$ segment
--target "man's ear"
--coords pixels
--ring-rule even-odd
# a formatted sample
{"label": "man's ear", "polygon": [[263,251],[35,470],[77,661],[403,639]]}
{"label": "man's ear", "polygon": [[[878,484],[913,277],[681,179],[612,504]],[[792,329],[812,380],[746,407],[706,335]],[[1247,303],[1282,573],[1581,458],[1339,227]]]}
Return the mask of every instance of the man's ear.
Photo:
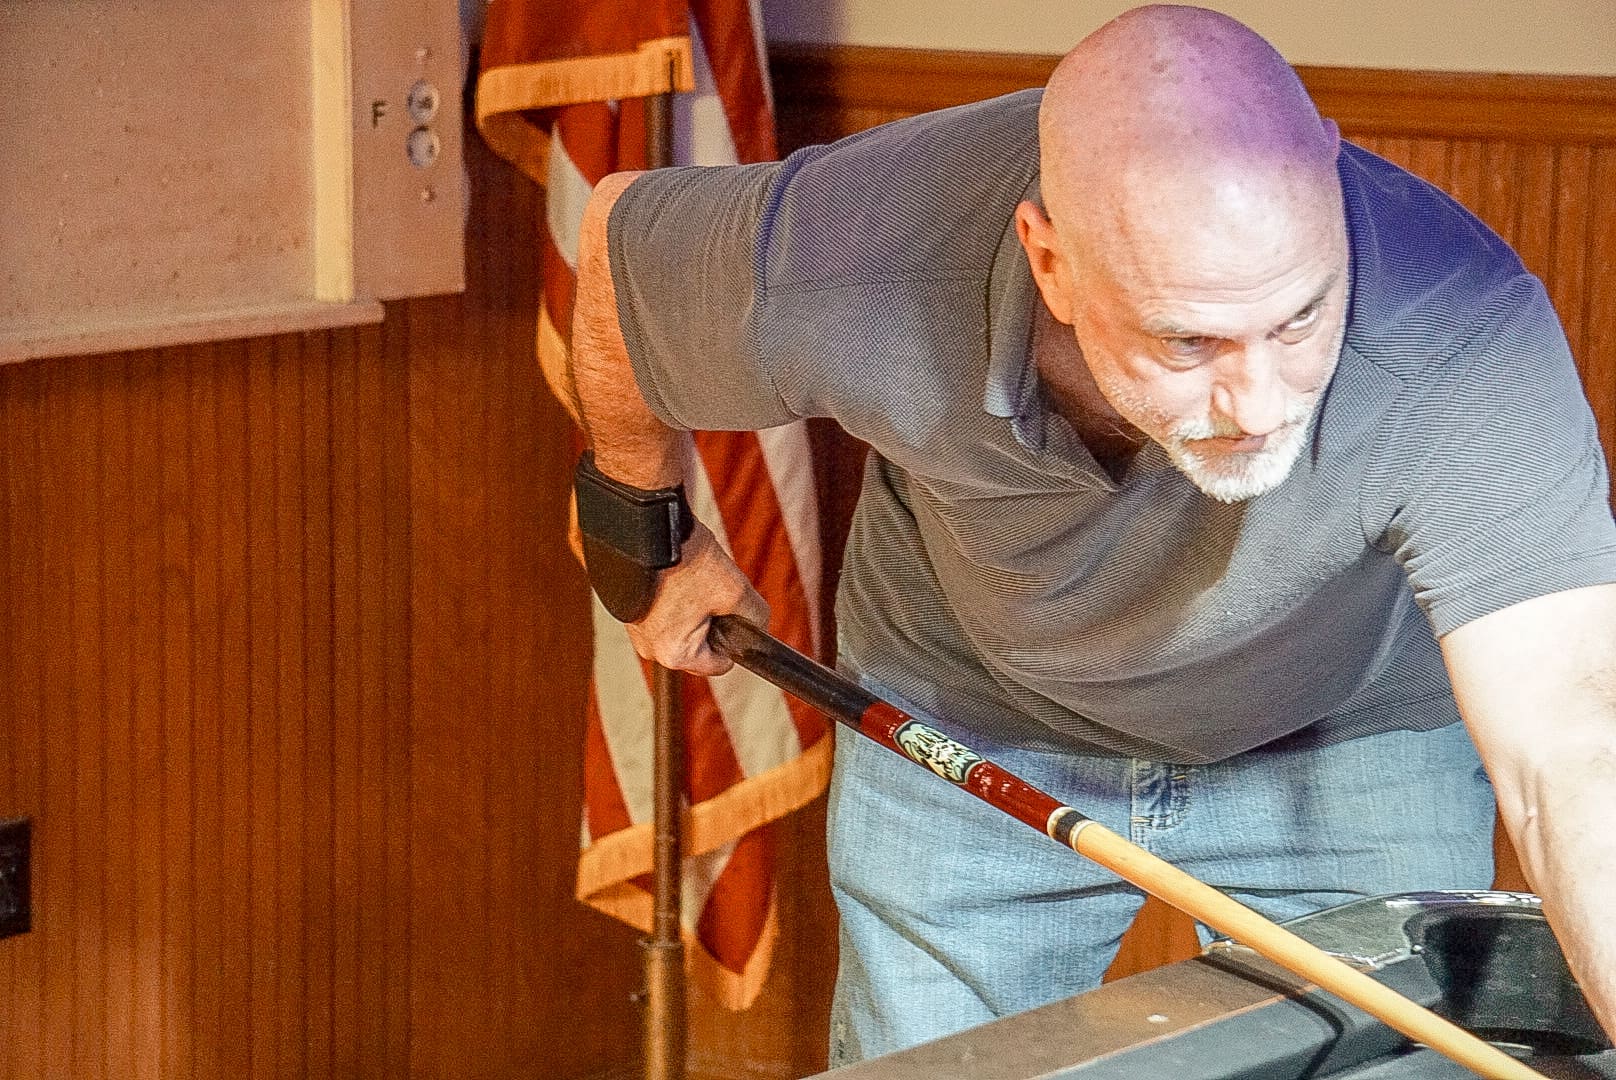
{"label": "man's ear", "polygon": [[1034,201],[1024,200],[1017,205],[1015,212],[1017,235],[1027,257],[1032,276],[1050,313],[1061,323],[1070,324],[1073,318],[1072,297],[1073,277],[1069,263],[1060,249],[1055,228],[1043,209]]}

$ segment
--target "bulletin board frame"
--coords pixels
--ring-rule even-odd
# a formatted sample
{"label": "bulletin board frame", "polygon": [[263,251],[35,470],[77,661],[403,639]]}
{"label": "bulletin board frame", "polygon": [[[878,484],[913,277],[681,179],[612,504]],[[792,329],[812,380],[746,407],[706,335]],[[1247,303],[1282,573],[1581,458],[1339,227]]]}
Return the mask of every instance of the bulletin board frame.
{"label": "bulletin board frame", "polygon": [[465,185],[461,156],[463,64],[458,7],[453,0],[263,0],[247,7],[221,0],[74,0],[0,0],[0,94],[8,103],[0,181],[0,361],[133,349],[379,322],[384,300],[464,290]]}

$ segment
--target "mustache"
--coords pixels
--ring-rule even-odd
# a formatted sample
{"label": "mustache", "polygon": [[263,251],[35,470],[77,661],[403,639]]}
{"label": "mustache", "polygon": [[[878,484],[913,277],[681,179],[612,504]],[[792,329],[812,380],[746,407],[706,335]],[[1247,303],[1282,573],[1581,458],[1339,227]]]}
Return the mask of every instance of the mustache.
{"label": "mustache", "polygon": [[[1183,442],[1217,438],[1242,438],[1248,435],[1234,420],[1225,418],[1204,417],[1187,420],[1174,427],[1169,434],[1172,439]],[[1288,405],[1279,430],[1302,423],[1310,417],[1317,403],[1316,398],[1296,400]]]}

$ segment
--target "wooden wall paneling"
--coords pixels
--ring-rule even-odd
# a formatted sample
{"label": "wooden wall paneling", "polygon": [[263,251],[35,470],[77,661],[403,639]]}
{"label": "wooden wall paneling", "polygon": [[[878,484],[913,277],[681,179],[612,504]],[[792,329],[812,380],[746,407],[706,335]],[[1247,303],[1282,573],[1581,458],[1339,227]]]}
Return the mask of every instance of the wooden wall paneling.
{"label": "wooden wall paneling", "polygon": [[28,722],[25,727],[35,740],[33,756],[18,762],[18,793],[29,798],[16,802],[14,813],[32,815],[33,931],[24,938],[27,952],[35,953],[35,978],[21,985],[21,1013],[33,1013],[37,1021],[28,1026],[34,1053],[19,1058],[19,1076],[32,1080],[42,1077],[48,1060],[65,1067],[70,1053],[71,983],[61,974],[71,972],[70,943],[72,911],[62,903],[69,896],[71,817],[55,813],[66,804],[59,789],[72,780],[65,747],[54,745],[45,718],[54,716],[57,731],[69,721],[67,664],[59,647],[68,609],[67,576],[58,549],[46,543],[41,524],[47,510],[61,507],[61,482],[51,483],[62,464],[42,451],[58,410],[60,371],[34,368],[28,381],[12,380],[20,396],[27,395],[20,413],[27,454],[18,458],[31,464],[17,508],[28,516],[26,525],[15,516],[22,554],[13,577],[20,589],[16,627],[27,629],[17,642],[17,670],[34,675],[35,691],[26,703]]}
{"label": "wooden wall paneling", "polygon": [[265,824],[276,854],[272,894],[275,968],[270,997],[274,1009],[266,1036],[273,1041],[273,1075],[303,1075],[308,1068],[300,1035],[305,1013],[305,952],[303,946],[303,837],[308,811],[302,773],[310,703],[304,647],[305,521],[312,508],[305,504],[302,482],[302,383],[306,366],[299,338],[281,336],[273,340],[273,371],[271,491],[274,571],[273,714],[266,731],[272,736],[275,807]]}
{"label": "wooden wall paneling", "polygon": [[1553,196],[1558,150],[1552,145],[1520,144],[1515,147],[1516,155],[1514,180],[1515,194],[1511,232],[1515,248],[1528,268],[1546,281],[1552,271],[1550,256],[1557,209]]}
{"label": "wooden wall paneling", "polygon": [[1481,143],[1481,191],[1475,208],[1478,215],[1513,246],[1519,241],[1519,209],[1521,202],[1524,164],[1520,144],[1510,141],[1489,141]]}
{"label": "wooden wall paneling", "polygon": [[436,403],[440,406],[440,446],[450,451],[438,466],[453,472],[421,476],[449,489],[441,492],[442,532],[426,539],[452,542],[456,548],[440,548],[426,556],[438,565],[459,564],[451,576],[453,613],[448,623],[457,655],[443,674],[458,681],[439,699],[450,706],[441,718],[463,730],[467,744],[461,762],[468,782],[461,828],[476,822],[472,845],[463,895],[467,903],[465,978],[476,983],[475,993],[467,1001],[476,1014],[466,1018],[464,1047],[483,1045],[491,1050],[469,1070],[474,1074],[498,1076],[509,1069],[510,1045],[500,1027],[499,985],[503,969],[505,936],[511,928],[495,919],[499,899],[493,888],[496,833],[514,807],[502,804],[494,782],[505,702],[497,712],[490,685],[494,652],[491,623],[490,483],[486,355],[475,350],[472,327],[448,301],[424,301],[410,306],[409,319],[416,355],[432,355],[437,361]]}
{"label": "wooden wall paneling", "polygon": [[328,344],[330,377],[330,666],[330,876],[328,886],[330,992],[321,1075],[358,1076],[361,1050],[360,989],[363,971],[361,946],[363,887],[360,869],[363,851],[360,731],[363,702],[358,656],[361,648],[360,622],[359,451],[357,352],[354,332],[333,333]]}
{"label": "wooden wall paneling", "polygon": [[[328,581],[310,581],[311,611],[321,605],[315,594],[329,589],[329,628],[319,632],[329,647],[328,687],[330,735],[329,794],[314,794],[317,812],[329,815],[330,923],[310,936],[320,954],[310,958],[311,967],[329,965],[331,988],[313,990],[327,1015],[310,1017],[310,1065],[329,1053],[335,1075],[403,1075],[407,1074],[409,907],[408,827],[409,747],[407,631],[408,627],[408,514],[400,495],[407,492],[403,346],[382,330],[365,328],[314,338],[326,352],[318,362],[328,369],[329,422],[305,436],[305,460],[314,460],[323,442],[329,443],[329,465],[315,466],[329,484],[323,497],[329,508],[329,532],[310,541],[328,563]],[[328,782],[319,763],[316,790]],[[327,874],[324,855],[311,864]],[[323,903],[316,892],[308,903]]]}
{"label": "wooden wall paneling", "polygon": [[[638,1053],[638,1014],[629,999],[639,982],[640,956],[631,930],[585,909],[571,897],[578,845],[583,698],[588,676],[586,591],[563,541],[573,439],[565,417],[542,388],[531,347],[538,292],[533,233],[541,219],[536,191],[474,141],[468,153],[474,206],[468,292],[460,302],[412,301],[403,314],[411,337],[409,369],[413,618],[414,821],[411,858],[421,903],[412,926],[412,1076],[579,1076],[630,1068]],[[464,886],[444,879],[472,875]]]}
{"label": "wooden wall paneling", "polygon": [[[46,973],[63,971],[50,963],[60,956],[67,911],[45,907],[46,897],[62,897],[61,880],[70,869],[53,820],[47,820],[46,768],[49,762],[45,718],[64,696],[51,680],[61,666],[45,646],[51,613],[45,601],[48,595],[55,610],[63,610],[62,595],[47,576],[54,560],[47,555],[43,532],[46,459],[43,453],[46,388],[42,364],[5,370],[8,395],[6,415],[14,436],[7,459],[14,469],[8,500],[12,510],[10,536],[13,558],[7,591],[13,631],[11,676],[16,682],[17,713],[12,714],[17,757],[15,799],[7,813],[32,816],[33,931],[16,941],[18,981],[13,984],[11,998],[21,1031],[14,1060],[16,1080],[34,1080],[45,1075],[45,1062],[57,1039],[47,1008]],[[56,881],[48,882],[40,876],[45,866],[53,866]]]}
{"label": "wooden wall paneling", "polygon": [[[223,603],[220,532],[220,456],[217,379],[221,364],[210,365],[195,350],[187,350],[175,361],[185,369],[185,408],[191,420],[184,456],[188,490],[176,494],[174,516],[183,526],[189,555],[188,602],[184,617],[190,629],[188,691],[182,703],[192,720],[190,769],[193,831],[190,837],[193,897],[188,956],[191,991],[189,1017],[190,1069],[175,1074],[189,1080],[217,1073],[222,1063],[217,1044],[204,1035],[216,1031],[222,1014],[221,993],[224,966],[222,889],[224,857],[221,828],[222,686],[221,612]],[[182,936],[175,946],[177,952],[186,940]]]}
{"label": "wooden wall paneling", "polygon": [[1609,142],[1616,134],[1610,77],[1411,71],[1299,66],[1296,70],[1323,113],[1336,118],[1344,130],[1365,131],[1382,135],[1506,141],[1513,140],[1570,144]]}
{"label": "wooden wall paneling", "polygon": [[[480,612],[474,588],[481,546],[467,547],[478,524],[473,489],[482,480],[468,471],[464,396],[455,357],[434,339],[431,314],[412,304],[405,314],[411,361],[410,409],[413,653],[411,694],[415,756],[412,879],[420,897],[413,927],[411,1076],[446,1077],[458,1068],[469,1077],[496,1076],[491,1058],[497,1050],[488,1024],[492,1004],[488,990],[487,834],[490,808],[487,802],[488,714],[482,665],[487,661],[475,628]],[[466,1047],[486,1046],[484,1054],[456,1061]]]}
{"label": "wooden wall paneling", "polygon": [[[490,648],[485,688],[492,723],[489,786],[491,802],[505,809],[489,818],[489,878],[491,926],[504,929],[492,952],[491,1013],[510,1071],[540,1069],[546,1053],[527,1017],[534,1009],[537,968],[545,963],[532,884],[544,859],[536,830],[527,823],[537,820],[540,802],[532,779],[544,772],[534,716],[539,706],[532,693],[542,660],[537,651],[531,610],[541,593],[521,555],[535,546],[530,492],[522,494],[537,465],[538,441],[534,432],[522,432],[517,417],[521,405],[533,404],[519,392],[524,383],[515,367],[530,367],[527,355],[502,344],[522,339],[507,317],[525,301],[518,281],[523,261],[512,245],[484,245],[479,253],[486,308],[468,326],[466,353],[481,403],[478,471],[488,479],[480,517],[474,524],[484,538],[486,556],[478,589],[485,598],[485,632],[502,645]],[[486,184],[485,211],[490,221],[533,223],[536,209],[515,182]]]}
{"label": "wooden wall paneling", "polygon": [[336,750],[334,738],[334,531],[333,393],[335,379],[333,345],[340,332],[302,335],[303,354],[300,414],[302,422],[300,487],[305,496],[303,593],[305,708],[306,730],[301,767],[306,813],[303,835],[303,887],[299,905],[303,939],[305,999],[301,1034],[305,1073],[314,1076],[333,1076],[334,949],[337,930],[333,883],[336,852],[346,839],[336,833],[334,814]]}
{"label": "wooden wall paneling", "polygon": [[[166,1058],[162,1016],[171,994],[162,965],[164,901],[172,854],[165,844],[163,690],[162,559],[160,517],[160,417],[156,384],[158,352],[123,356],[119,365],[86,367],[96,379],[105,434],[102,445],[104,485],[97,498],[103,519],[99,589],[105,592],[110,617],[98,618],[104,681],[101,700],[95,703],[80,734],[99,746],[106,737],[108,779],[129,785],[128,803],[133,809],[132,846],[140,855],[132,864],[133,905],[107,905],[105,919],[110,926],[132,917],[132,955],[121,957],[107,950],[108,979],[128,980],[129,999],[116,1010],[132,1037],[132,1044],[148,1050],[134,1059],[136,1080],[157,1080]],[[97,730],[120,715],[127,716],[132,745],[121,747]],[[107,819],[127,811],[107,800]],[[102,1068],[110,1075],[110,1045]],[[108,881],[117,869],[108,858]]]}
{"label": "wooden wall paneling", "polygon": [[1412,151],[1412,140],[1407,139],[1370,137],[1360,140],[1360,144],[1366,149],[1388,160],[1406,167]]}
{"label": "wooden wall paneling", "polygon": [[[0,590],[4,591],[0,598],[0,717],[12,718],[11,728],[0,741],[0,818],[8,819],[17,812],[22,753],[17,746],[26,739],[14,671],[12,631],[13,604],[9,589],[13,559],[11,490],[15,466],[9,453],[12,448],[7,435],[12,429],[6,406],[5,379],[0,375]],[[0,1077],[14,1073],[14,1051],[20,1040],[16,1034],[17,1018],[7,1010],[0,1009]],[[0,951],[0,1001],[14,1000],[23,961],[20,950]]]}
{"label": "wooden wall paneling", "polygon": [[[456,618],[459,560],[442,558],[460,542],[453,529],[452,469],[448,463],[452,431],[439,390],[446,377],[440,356],[423,352],[415,326],[408,323],[410,363],[411,610],[416,629],[411,641],[412,765],[411,882],[419,897],[411,913],[411,1077],[440,1077],[450,1065],[443,1055],[473,1042],[461,1019],[466,1012],[480,1012],[484,1001],[474,977],[462,973],[482,966],[470,940],[477,901],[464,892],[481,871],[479,824],[483,821],[472,747],[479,739],[481,717],[462,714],[453,691],[469,674],[458,668],[460,627]],[[451,1012],[441,1006],[450,1000],[461,1004]],[[468,1071],[475,1077],[481,1072],[473,1060]]]}
{"label": "wooden wall paneling", "polygon": [[[411,882],[410,878],[409,565],[407,368],[402,343],[387,331],[369,326],[332,338],[332,643],[333,703],[334,761],[334,876],[339,897],[333,928],[332,1044],[335,1075],[398,1077],[408,1073]],[[352,874],[357,888],[343,900],[342,876]]]}
{"label": "wooden wall paneling", "polygon": [[[22,753],[18,744],[27,742],[14,673],[12,632],[13,604],[9,589],[13,559],[11,491],[15,465],[9,452],[12,448],[4,433],[13,430],[5,409],[5,380],[0,376],[0,589],[5,592],[0,597],[0,716],[15,718],[7,738],[0,738],[0,818],[8,819],[17,812]],[[20,1041],[16,1016],[0,1008],[0,1076],[15,1071],[11,1051]],[[19,950],[0,951],[0,1001],[13,999],[23,959]]]}
{"label": "wooden wall paneling", "polygon": [[215,1046],[220,1068],[240,1077],[253,1077],[253,1033],[255,1015],[255,948],[260,947],[254,924],[254,890],[257,847],[253,831],[254,733],[265,722],[255,715],[254,616],[269,582],[257,580],[252,510],[253,440],[251,397],[254,369],[262,366],[262,342],[238,344],[223,355],[208,354],[206,361],[216,385],[214,424],[217,433],[219,485],[216,501],[220,607],[216,614],[221,692],[217,704],[221,763],[218,781],[221,825],[220,926],[219,1011],[200,1035]]}
{"label": "wooden wall paneling", "polygon": [[[10,448],[4,434],[10,429],[5,412],[4,380],[0,378],[0,591],[9,585],[12,558],[10,493],[12,467],[7,452]],[[8,591],[0,596],[0,717],[17,717],[19,712],[16,690],[12,676],[11,598]],[[0,819],[9,819],[15,812],[19,765],[16,732],[7,732],[13,737],[0,739]],[[17,984],[21,958],[17,951],[0,951],[0,1001],[10,1000]],[[11,1072],[8,1049],[12,1046],[15,1017],[0,1008],[0,1077]],[[12,728],[21,728],[21,723],[14,720]]]}
{"label": "wooden wall paneling", "polygon": [[60,607],[61,593],[51,593],[46,577],[47,559],[42,535],[45,459],[42,451],[46,370],[42,364],[4,369],[8,446],[10,527],[7,534],[11,549],[7,594],[12,649],[9,672],[17,711],[11,714],[15,753],[13,798],[7,813],[33,816],[33,932],[15,941],[16,977],[8,996],[20,1030],[11,1063],[15,1080],[33,1080],[42,1076],[52,1036],[48,1029],[45,986],[48,963],[60,933],[51,923],[60,924],[67,913],[45,907],[46,896],[60,896],[60,887],[41,878],[43,867],[54,866],[57,879],[65,873],[64,846],[55,839],[55,824],[45,820],[47,746],[44,720],[48,699],[59,696],[50,687],[56,666],[46,647],[46,594]]}
{"label": "wooden wall paneling", "polygon": [[[380,971],[374,1075],[402,1075],[408,965],[389,958],[408,949],[408,864],[393,853],[409,840],[377,815],[367,833],[353,809],[338,818],[336,789],[348,792],[347,806],[401,807],[408,799],[407,642],[407,485],[397,477],[369,492],[350,484],[346,524],[373,506],[374,535],[358,531],[357,571],[340,581],[335,571],[334,478],[355,475],[360,426],[375,463],[402,458],[382,444],[407,432],[386,418],[401,411],[379,385],[343,454],[333,451],[334,398],[355,408],[353,337],[343,333],[24,365],[0,373],[5,428],[6,754],[0,812],[36,817],[36,932],[0,945],[7,973],[0,1013],[27,1028],[0,1053],[2,1077],[204,1077],[344,1074],[340,1048],[355,1047],[360,971]],[[373,622],[371,679],[339,721],[335,706],[337,610],[352,610],[358,577],[376,582],[360,604]],[[352,1002],[339,1029],[335,1001]]]}
{"label": "wooden wall paneling", "polygon": [[[138,1044],[150,1052],[133,1059],[132,1075],[144,1080],[154,1077],[162,1050],[160,1026],[155,1021],[162,1002],[160,972],[152,954],[161,940],[160,907],[165,853],[162,842],[161,767],[152,761],[161,751],[160,715],[153,682],[161,673],[152,665],[161,648],[151,558],[151,472],[156,460],[137,441],[151,438],[151,393],[136,376],[136,356],[121,353],[108,364],[76,366],[94,388],[88,411],[74,422],[101,428],[93,466],[97,471],[94,532],[70,541],[85,561],[86,577],[74,584],[92,604],[74,635],[94,643],[97,657],[80,660],[79,757],[100,756],[100,835],[87,843],[81,815],[75,850],[101,878],[100,928],[102,957],[104,1015],[93,1021],[87,1015],[80,1027],[80,1047],[99,1035],[98,1060],[86,1075],[106,1076],[114,1048],[125,1054]],[[111,841],[125,841],[140,854],[126,869],[112,862]],[[82,970],[80,985],[92,989]]]}
{"label": "wooden wall paneling", "polygon": [[[148,791],[143,789],[145,744],[153,719],[148,702],[136,696],[142,682],[138,666],[150,644],[136,613],[144,600],[127,568],[135,531],[131,445],[128,357],[104,366],[80,366],[69,372],[71,430],[64,434],[74,460],[73,511],[79,526],[61,540],[71,550],[73,639],[70,648],[74,660],[75,882],[80,901],[76,940],[75,1070],[87,1077],[106,1077],[109,1054],[153,1033],[142,992],[152,985],[149,945],[155,924],[145,922],[163,858]],[[138,844],[145,858],[124,860],[116,848]],[[109,501],[123,507],[122,514],[107,513]]]}
{"label": "wooden wall paneling", "polygon": [[376,847],[384,854],[380,874],[385,883],[382,934],[368,954],[379,958],[384,973],[380,987],[386,1023],[381,1032],[383,1076],[408,1076],[411,1041],[413,928],[415,919],[412,849],[414,732],[410,696],[412,664],[412,588],[409,438],[409,372],[403,335],[364,330],[360,337],[379,336],[383,344],[375,409],[363,413],[386,437],[369,473],[379,470],[381,507],[378,519],[384,534],[374,546],[381,558],[380,612],[372,616],[376,631],[368,637],[379,662],[375,678],[366,682],[373,687],[372,700],[382,706],[381,775],[386,788]]}
{"label": "wooden wall paneling", "polygon": [[[75,979],[74,935],[87,898],[76,890],[74,809],[75,761],[74,672],[72,662],[72,569],[55,528],[41,543],[42,598],[37,645],[45,658],[41,707],[43,743],[39,765],[42,789],[34,838],[35,903],[42,903],[44,970],[42,1013],[43,1051],[35,1078],[74,1068]],[[68,467],[59,452],[41,454],[40,520],[66,524],[65,532],[80,535],[84,524],[70,515]],[[41,441],[56,449],[67,425],[67,368],[57,363],[47,372],[41,388],[39,415]]]}
{"label": "wooden wall paneling", "polygon": [[159,1048],[143,1074],[154,1078],[190,1072],[192,979],[188,961],[194,876],[189,836],[194,832],[190,714],[184,705],[189,685],[188,554],[176,526],[182,521],[188,499],[185,453],[189,423],[185,408],[184,358],[173,350],[163,348],[132,358],[131,371],[129,455],[148,462],[135,486],[132,557],[155,570],[138,578],[136,619],[145,651],[134,666],[138,717],[135,780],[145,811],[140,819],[159,852],[158,871],[135,915],[152,921],[136,928],[141,970],[156,991],[139,995],[138,1025]]}
{"label": "wooden wall paneling", "polygon": [[[106,1075],[108,981],[114,966],[121,982],[134,974],[134,940],[115,958],[106,949],[107,890],[105,841],[107,832],[106,775],[109,755],[102,754],[102,706],[111,701],[122,723],[107,734],[121,745],[111,768],[128,771],[133,765],[130,667],[126,661],[115,664],[116,683],[109,686],[103,618],[123,637],[116,647],[119,654],[129,647],[130,620],[126,581],[103,601],[103,560],[110,530],[120,552],[127,545],[127,517],[105,521],[102,458],[107,440],[127,438],[120,414],[128,405],[122,398],[104,425],[98,395],[100,379],[121,376],[125,363],[114,362],[110,370],[87,364],[68,369],[62,390],[66,426],[57,430],[54,441],[67,449],[67,531],[54,539],[67,547],[69,633],[64,642],[71,665],[70,717],[73,728],[69,764],[72,771],[71,802],[60,808],[72,825],[73,952],[72,1067],[75,1075],[95,1080]],[[128,903],[118,916],[139,915],[140,884],[132,880],[120,883],[118,897]],[[134,1018],[122,1009],[115,1022],[127,1026]],[[149,873],[150,859],[140,871]]]}
{"label": "wooden wall paneling", "polygon": [[275,826],[278,799],[276,681],[278,664],[277,607],[283,583],[278,579],[275,538],[275,360],[273,339],[258,339],[248,342],[246,410],[246,514],[247,654],[248,660],[246,824],[248,843],[247,921],[242,925],[248,950],[249,1008],[244,1016],[250,1078],[276,1074],[279,1064],[275,1025],[279,958],[275,914],[278,873]]}
{"label": "wooden wall paneling", "polygon": [[1567,332],[1574,354],[1581,364],[1586,364],[1587,296],[1588,265],[1592,235],[1591,224],[1592,214],[1583,206],[1593,180],[1593,148],[1584,146],[1566,146],[1558,149],[1554,211],[1555,228],[1551,266],[1546,284]]}
{"label": "wooden wall paneling", "polygon": [[1589,190],[1597,196],[1588,200],[1585,211],[1589,220],[1588,284],[1583,334],[1582,371],[1594,409],[1601,422],[1607,460],[1616,473],[1616,314],[1616,228],[1616,144],[1607,144],[1595,149]]}
{"label": "wooden wall paneling", "polygon": [[1439,187],[1446,188],[1451,174],[1451,141],[1443,139],[1418,138],[1410,140],[1411,147],[1408,161],[1402,163],[1413,172]]}
{"label": "wooden wall paneling", "polygon": [[151,355],[142,374],[156,432],[155,460],[148,472],[152,498],[148,545],[155,557],[155,602],[146,615],[156,626],[152,663],[158,737],[144,765],[157,771],[152,791],[160,795],[160,833],[163,857],[157,927],[152,949],[162,992],[151,1020],[157,1024],[161,1049],[153,1076],[187,1075],[192,1072],[194,971],[190,963],[195,893],[194,718],[190,706],[192,633],[190,588],[192,565],[187,522],[190,493],[188,451],[190,428],[186,358],[182,352],[167,348]]}
{"label": "wooden wall paneling", "polygon": [[[16,555],[13,537],[13,488],[17,470],[10,433],[15,430],[8,406],[7,380],[0,374],[0,586],[5,592],[0,597],[0,715],[13,719],[5,739],[0,739],[0,815],[8,818],[17,813],[21,802],[21,771],[29,732],[19,683],[12,630],[16,607],[10,588]],[[14,1011],[0,1009],[0,1077],[16,1073],[16,1058],[22,1043],[19,1019]],[[17,999],[16,988],[23,980],[25,964],[23,950],[0,951],[0,1000],[13,1001]]]}
{"label": "wooden wall paneling", "polygon": [[[504,809],[490,818],[491,926],[503,929],[493,946],[492,1013],[510,1073],[541,1072],[553,1057],[542,1025],[532,1022],[547,989],[545,974],[557,958],[539,918],[539,897],[567,895],[572,860],[547,857],[540,827],[548,794],[536,779],[550,773],[539,714],[546,706],[537,691],[542,680],[556,678],[539,643],[538,606],[546,602],[533,555],[542,542],[535,481],[557,456],[531,421],[536,407],[531,349],[520,347],[532,337],[532,313],[537,310],[536,244],[514,240],[480,245],[478,270],[486,299],[476,319],[469,321],[466,353],[482,405],[479,468],[488,481],[479,528],[487,551],[479,590],[484,594],[490,643],[486,690],[490,704],[493,752],[488,762],[491,804]],[[485,185],[485,219],[523,237],[542,216],[531,184],[491,177]],[[565,816],[556,830],[565,835]]]}

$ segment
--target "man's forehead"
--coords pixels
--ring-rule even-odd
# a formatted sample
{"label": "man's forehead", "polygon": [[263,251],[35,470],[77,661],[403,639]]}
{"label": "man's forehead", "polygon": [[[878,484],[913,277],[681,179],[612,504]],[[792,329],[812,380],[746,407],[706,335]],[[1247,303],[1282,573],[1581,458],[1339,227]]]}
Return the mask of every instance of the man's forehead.
{"label": "man's forehead", "polygon": [[1121,275],[1090,273],[1079,301],[1110,321],[1157,337],[1208,336],[1241,337],[1272,331],[1339,291],[1346,278],[1345,253],[1321,248],[1308,251],[1304,257],[1272,265],[1267,272],[1249,276],[1222,276],[1210,269],[1195,274]]}
{"label": "man's forehead", "polygon": [[1344,276],[1340,269],[1321,268],[1325,272],[1304,274],[1264,292],[1212,292],[1176,297],[1135,297],[1131,306],[1140,329],[1154,336],[1197,336],[1276,327],[1306,313],[1325,301],[1337,288]]}
{"label": "man's forehead", "polygon": [[1114,216],[1107,229],[1079,228],[1080,239],[1071,246],[1079,278],[1115,294],[1137,308],[1155,307],[1304,305],[1341,274],[1346,255],[1345,225],[1338,204],[1302,208],[1273,206],[1267,214],[1260,210],[1199,218],[1165,208],[1157,215],[1136,212]]}

